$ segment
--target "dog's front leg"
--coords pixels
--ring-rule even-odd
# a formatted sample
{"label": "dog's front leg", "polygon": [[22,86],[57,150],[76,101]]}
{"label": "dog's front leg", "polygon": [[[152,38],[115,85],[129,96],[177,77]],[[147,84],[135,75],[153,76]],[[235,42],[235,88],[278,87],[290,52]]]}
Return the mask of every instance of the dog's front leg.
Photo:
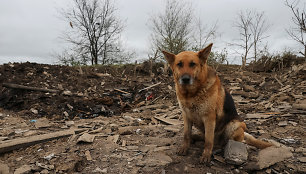
{"label": "dog's front leg", "polygon": [[184,123],[184,135],[183,144],[181,148],[179,149],[178,154],[179,155],[187,155],[189,147],[190,147],[191,139],[192,122],[189,120],[185,112],[184,111],[182,112]]}
{"label": "dog's front leg", "polygon": [[214,143],[214,133],[216,121],[216,117],[215,113],[210,113],[210,114],[204,117],[203,120],[205,128],[205,139],[204,150],[201,157],[200,161],[203,163],[205,163],[210,162],[211,158],[212,151]]}

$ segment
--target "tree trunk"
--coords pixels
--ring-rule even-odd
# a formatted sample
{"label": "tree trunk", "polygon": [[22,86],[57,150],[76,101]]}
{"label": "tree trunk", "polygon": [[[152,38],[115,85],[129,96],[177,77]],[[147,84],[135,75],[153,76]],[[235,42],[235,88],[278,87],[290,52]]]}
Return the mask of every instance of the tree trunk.
{"label": "tree trunk", "polygon": [[258,43],[254,42],[254,60],[256,63],[257,59],[257,44]]}

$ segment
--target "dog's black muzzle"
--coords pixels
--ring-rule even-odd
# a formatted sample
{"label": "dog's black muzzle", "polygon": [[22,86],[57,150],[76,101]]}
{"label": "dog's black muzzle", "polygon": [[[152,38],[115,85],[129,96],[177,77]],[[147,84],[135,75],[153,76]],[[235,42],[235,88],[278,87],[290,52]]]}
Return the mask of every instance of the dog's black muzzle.
{"label": "dog's black muzzle", "polygon": [[189,85],[193,83],[192,77],[188,74],[185,74],[181,76],[179,80],[179,83],[182,85]]}

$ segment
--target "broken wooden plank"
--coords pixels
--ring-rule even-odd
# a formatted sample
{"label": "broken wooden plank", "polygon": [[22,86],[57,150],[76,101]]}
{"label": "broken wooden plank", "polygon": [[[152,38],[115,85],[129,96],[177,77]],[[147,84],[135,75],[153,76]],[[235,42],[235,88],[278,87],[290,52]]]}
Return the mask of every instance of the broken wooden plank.
{"label": "broken wooden plank", "polygon": [[306,103],[301,103],[299,104],[295,103],[297,104],[293,104],[292,108],[293,106],[293,109],[302,110],[306,110]]}
{"label": "broken wooden plank", "polygon": [[246,119],[265,119],[269,118],[273,116],[279,115],[281,113],[276,112],[273,112],[269,113],[260,113],[246,114]]}
{"label": "broken wooden plank", "polygon": [[36,144],[52,140],[70,136],[76,133],[79,133],[88,129],[76,129],[74,130],[67,130],[55,132],[50,133],[46,134],[31,136],[32,137],[19,138],[11,140],[4,141],[0,143],[0,154],[11,151],[17,149],[27,147]]}
{"label": "broken wooden plank", "polygon": [[176,119],[171,119],[160,117],[155,116],[154,118],[167,124],[172,125],[179,125],[183,124],[183,122]]}
{"label": "broken wooden plank", "polygon": [[161,84],[161,82],[154,84],[148,87],[142,89],[137,92],[139,92],[152,88]]}
{"label": "broken wooden plank", "polygon": [[58,90],[50,89],[40,88],[27,86],[21,85],[10,83],[3,83],[2,86],[8,88],[18,89],[29,90],[35,91],[46,92],[55,93],[59,92]]}
{"label": "broken wooden plank", "polygon": [[280,80],[276,77],[276,76],[275,74],[274,79],[282,86],[284,86]]}
{"label": "broken wooden plank", "polygon": [[114,88],[114,90],[125,94],[130,94],[130,93],[116,88]]}

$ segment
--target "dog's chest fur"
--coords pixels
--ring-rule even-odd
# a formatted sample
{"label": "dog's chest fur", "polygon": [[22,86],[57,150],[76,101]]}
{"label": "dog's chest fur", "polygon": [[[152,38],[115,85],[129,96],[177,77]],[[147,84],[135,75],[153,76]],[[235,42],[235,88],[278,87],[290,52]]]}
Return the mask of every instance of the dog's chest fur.
{"label": "dog's chest fur", "polygon": [[[190,121],[192,121],[195,126],[199,129],[204,130],[204,121],[209,113],[211,113],[213,109],[214,111],[218,110],[216,107],[216,103],[214,103],[216,100],[217,95],[215,92],[213,95],[209,95],[204,91],[206,90],[201,90],[197,95],[191,98],[186,99],[178,97],[179,104],[182,110]],[[219,115],[218,113],[215,114]]]}

